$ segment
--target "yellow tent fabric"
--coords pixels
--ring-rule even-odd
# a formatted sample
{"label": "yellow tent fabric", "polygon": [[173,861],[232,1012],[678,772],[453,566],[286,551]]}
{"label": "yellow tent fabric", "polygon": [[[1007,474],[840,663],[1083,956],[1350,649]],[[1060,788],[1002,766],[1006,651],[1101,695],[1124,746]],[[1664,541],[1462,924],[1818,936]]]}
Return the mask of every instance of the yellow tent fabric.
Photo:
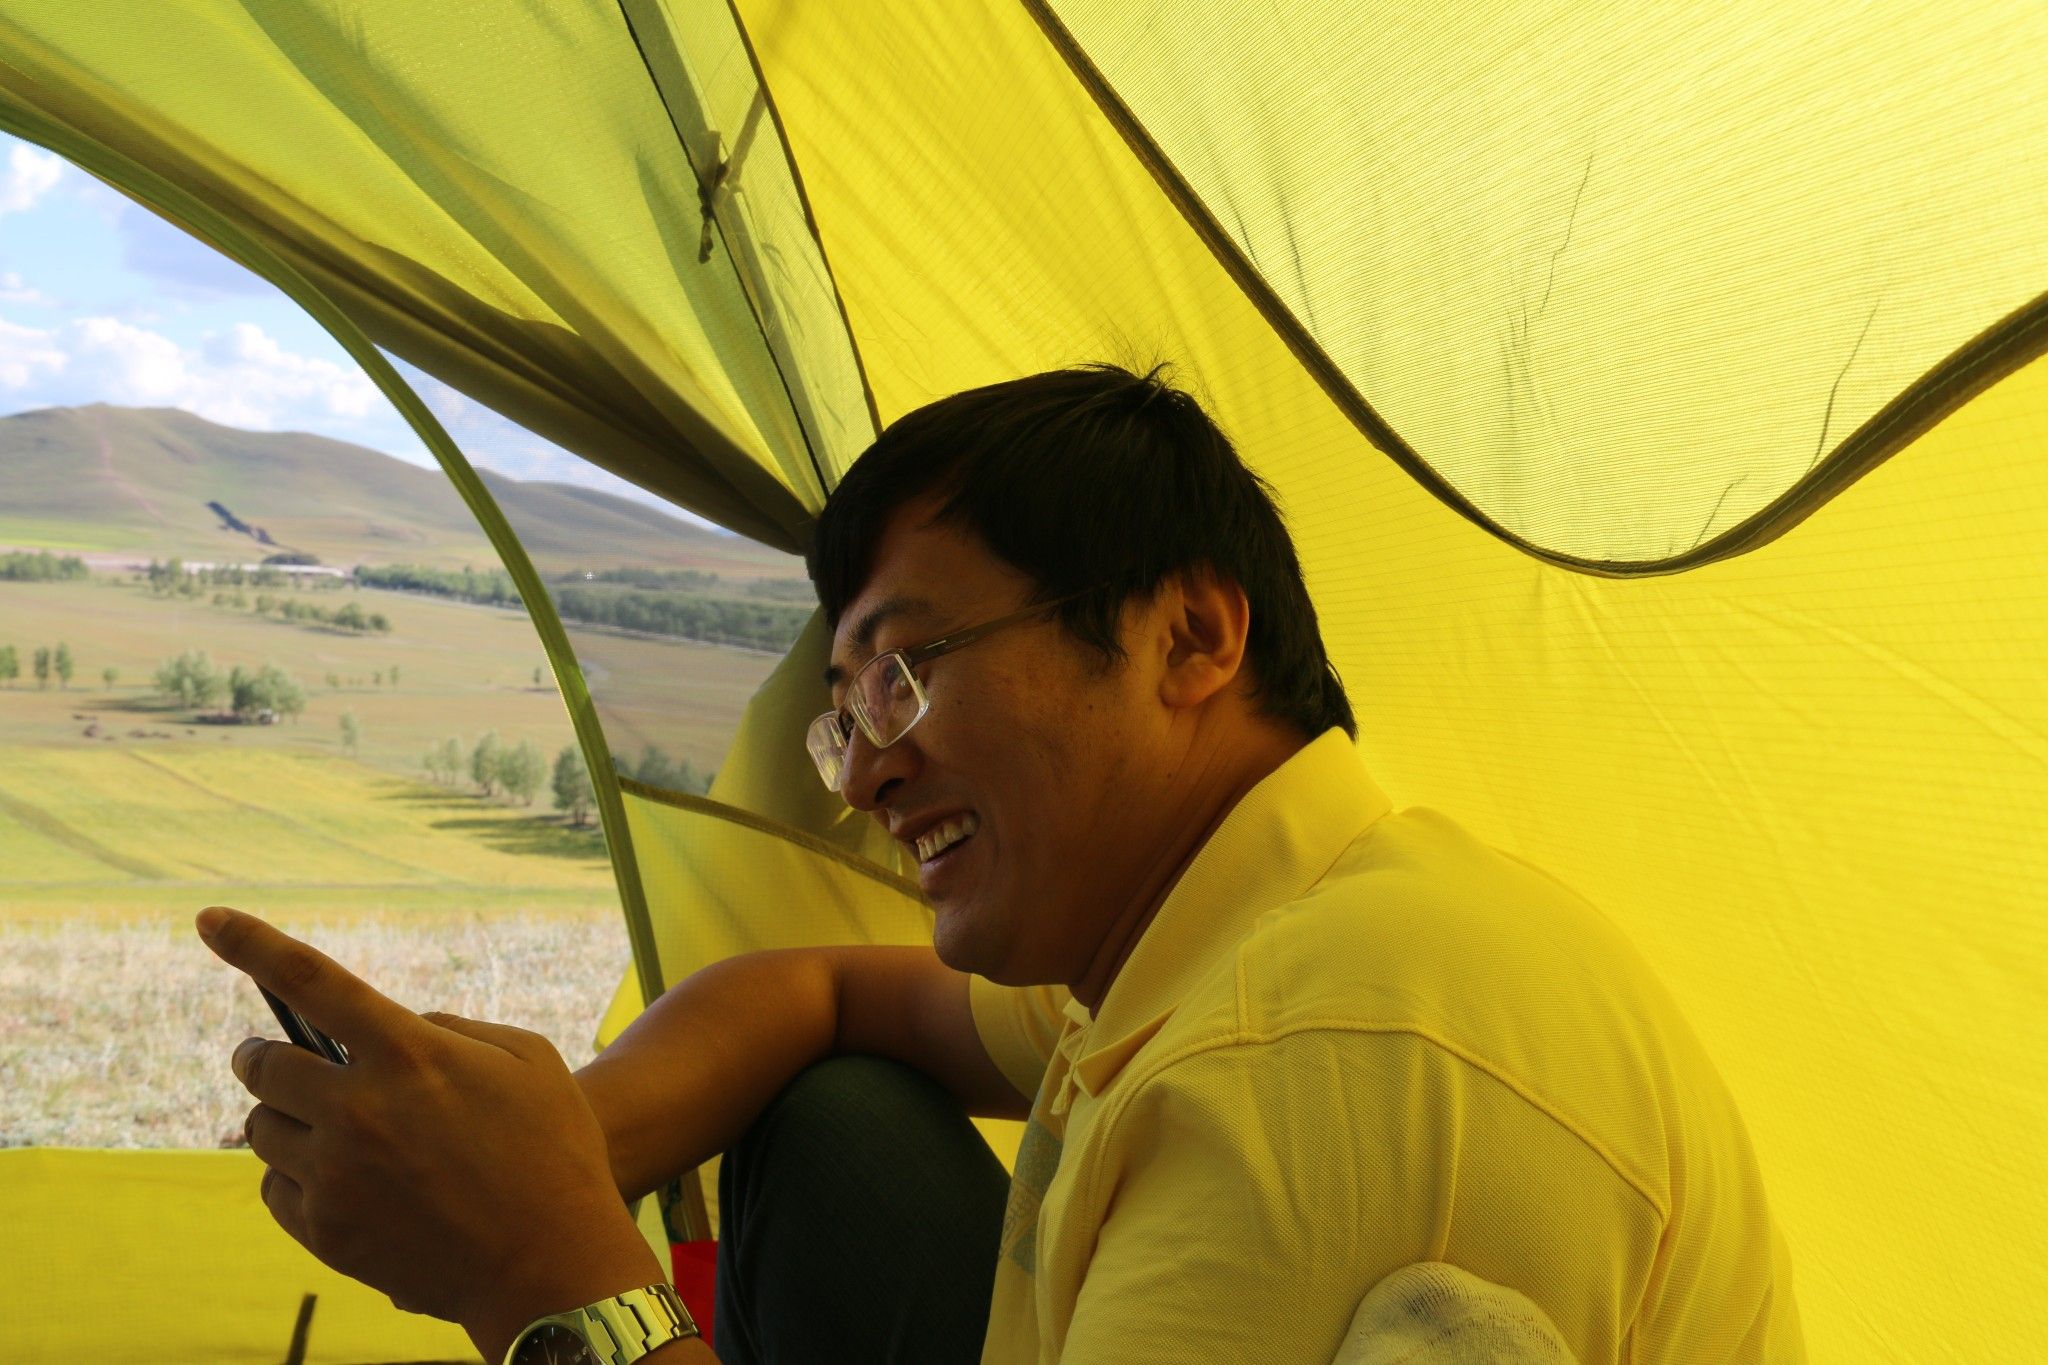
{"label": "yellow tent fabric", "polygon": [[[68,6],[0,2],[0,122],[65,151],[156,170],[287,259],[379,345],[598,462],[747,533],[794,545],[861,429],[856,389],[882,422],[944,392],[1078,359],[1171,360],[1281,495],[1375,774],[1399,804],[1431,804],[1575,885],[1626,928],[1686,1007],[1744,1110],[1791,1249],[1813,1359],[2003,1359],[2034,1354],[2048,1285],[2047,1123],[2048,537],[2048,305],[2048,129],[2033,67],[2045,13],[2021,3],[1801,16],[1763,8],[1659,16],[1632,7],[1499,4],[1403,17],[1304,3],[1267,16],[1181,4],[563,4],[475,13],[383,0],[242,9],[166,2],[146,26]],[[768,942],[915,937],[921,909],[892,884],[887,854],[798,767],[801,724],[823,706],[801,656],[758,698],[707,806],[628,789],[624,808],[665,976]],[[36,1172],[81,1211],[100,1206],[96,1173]],[[603,1025],[613,1037],[641,1004],[629,978]],[[691,161],[727,163],[746,137],[733,190]],[[4,1277],[0,1309],[48,1314]],[[154,1358],[204,1355],[169,1327]],[[118,1254],[147,1265],[146,1228]]]}

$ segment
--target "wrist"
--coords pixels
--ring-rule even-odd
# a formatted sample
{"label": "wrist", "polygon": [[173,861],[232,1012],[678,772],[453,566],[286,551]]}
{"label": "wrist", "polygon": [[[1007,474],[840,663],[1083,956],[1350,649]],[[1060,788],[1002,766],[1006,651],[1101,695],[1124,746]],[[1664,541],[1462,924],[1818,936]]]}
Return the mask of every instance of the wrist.
{"label": "wrist", "polygon": [[533,1321],[551,1314],[568,1312],[630,1290],[669,1280],[650,1246],[622,1207],[616,1216],[594,1226],[588,1238],[535,1244],[511,1260],[489,1294],[460,1322],[487,1365],[499,1365],[522,1330]]}

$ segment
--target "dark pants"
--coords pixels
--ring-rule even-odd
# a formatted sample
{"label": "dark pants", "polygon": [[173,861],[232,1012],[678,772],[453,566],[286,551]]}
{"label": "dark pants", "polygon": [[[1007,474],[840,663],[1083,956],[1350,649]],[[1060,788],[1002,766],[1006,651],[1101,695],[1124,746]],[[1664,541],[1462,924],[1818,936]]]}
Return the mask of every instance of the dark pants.
{"label": "dark pants", "polygon": [[978,1361],[985,1331],[1009,1178],[958,1104],[941,1087],[913,1068],[875,1057],[847,1055],[812,1066],[787,1087],[724,1158],[719,1178],[720,1215],[715,1320],[716,1352],[726,1365],[904,1362],[923,1365]]}

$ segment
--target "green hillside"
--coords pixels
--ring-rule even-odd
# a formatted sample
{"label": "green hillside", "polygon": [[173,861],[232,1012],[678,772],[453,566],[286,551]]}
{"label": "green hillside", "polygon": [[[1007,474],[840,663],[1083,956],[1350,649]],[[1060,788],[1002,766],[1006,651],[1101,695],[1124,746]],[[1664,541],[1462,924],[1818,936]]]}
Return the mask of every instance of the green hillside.
{"label": "green hillside", "polygon": [[[450,567],[495,565],[497,558],[445,476],[359,446],[309,434],[252,432],[222,426],[174,409],[132,409],[99,405],[46,409],[0,418],[0,546],[251,563],[270,553],[296,550],[332,565],[411,563]],[[570,485],[518,481],[487,471],[483,479],[542,570],[644,566],[700,569],[732,578],[802,577],[799,560],[680,520],[652,507],[599,491]],[[262,528],[274,545],[229,526],[209,504],[217,504],[250,529]]]}

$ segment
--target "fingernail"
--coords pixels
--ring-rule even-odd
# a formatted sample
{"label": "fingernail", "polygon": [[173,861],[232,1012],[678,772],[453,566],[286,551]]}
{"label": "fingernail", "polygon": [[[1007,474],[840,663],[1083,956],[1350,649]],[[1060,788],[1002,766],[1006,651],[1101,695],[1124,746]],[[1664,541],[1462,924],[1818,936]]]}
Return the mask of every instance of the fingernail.
{"label": "fingernail", "polygon": [[215,936],[228,917],[228,913],[224,908],[216,906],[207,908],[200,913],[196,921],[198,931],[202,938],[209,941]]}

